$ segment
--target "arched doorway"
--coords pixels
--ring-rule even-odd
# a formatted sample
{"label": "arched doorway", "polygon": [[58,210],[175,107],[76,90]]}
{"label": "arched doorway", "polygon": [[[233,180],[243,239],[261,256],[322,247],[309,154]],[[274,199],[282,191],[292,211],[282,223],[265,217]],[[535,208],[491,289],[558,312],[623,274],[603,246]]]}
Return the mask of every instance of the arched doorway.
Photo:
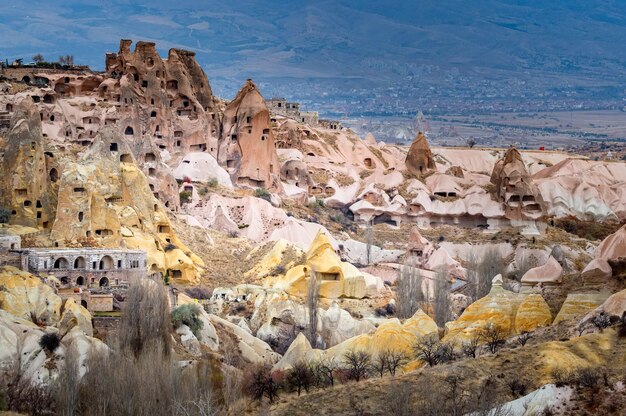
{"label": "arched doorway", "polygon": [[99,263],[99,269],[102,270],[106,270],[113,269],[114,267],[114,261],[111,257],[107,255],[102,258]]}
{"label": "arched doorway", "polygon": [[81,306],[87,309],[87,305],[88,305],[86,300],[81,300]]}
{"label": "arched doorway", "polygon": [[55,182],[57,181],[59,177],[58,172],[56,168],[52,168],[49,173],[49,177],[51,182]]}
{"label": "arched doorway", "polygon": [[84,284],[84,278],[83,276],[79,276],[76,280],[76,285],[79,286],[83,286]]}
{"label": "arched doorway", "polygon": [[74,269],[82,269],[86,268],[86,262],[84,257],[80,256],[81,257],[77,257],[74,262]]}
{"label": "arched doorway", "polygon": [[69,263],[67,259],[62,257],[55,259],[53,266],[54,269],[66,269],[69,267]]}
{"label": "arched doorway", "polygon": [[109,285],[109,279],[105,276],[100,279],[99,284],[100,287],[108,287]]}
{"label": "arched doorway", "polygon": [[60,281],[62,285],[68,285],[69,283],[69,281],[68,277],[62,277],[61,276]]}

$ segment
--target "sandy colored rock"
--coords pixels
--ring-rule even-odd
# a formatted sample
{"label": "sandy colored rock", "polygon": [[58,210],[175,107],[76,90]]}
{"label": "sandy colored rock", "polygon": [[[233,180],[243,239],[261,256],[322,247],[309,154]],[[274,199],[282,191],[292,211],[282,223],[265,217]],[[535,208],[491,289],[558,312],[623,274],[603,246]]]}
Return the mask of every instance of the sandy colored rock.
{"label": "sandy colored rock", "polygon": [[256,188],[260,187],[276,191],[280,190],[280,167],[274,143],[274,138],[271,126],[269,113],[263,98],[252,80],[248,80],[235,97],[227,106],[224,112],[223,133],[225,139],[220,142],[220,150],[218,154],[218,160],[220,164],[225,165],[237,184],[250,186]]}
{"label": "sandy colored rock", "polygon": [[530,294],[521,302],[515,315],[515,333],[519,334],[523,332],[530,332],[540,327],[549,326],[552,322],[552,317],[550,309],[544,298],[538,294]]}
{"label": "sandy colored rock", "polygon": [[606,260],[599,258],[597,258],[590,261],[582,272],[582,277],[586,283],[591,282],[601,283],[605,281],[612,276],[612,268]]}
{"label": "sandy colored rock", "polygon": [[540,295],[528,295],[511,292],[503,289],[501,285],[501,276],[499,280],[497,276],[494,280],[490,293],[468,306],[459,318],[446,324],[446,333],[444,340],[454,340],[458,342],[467,341],[480,334],[481,329],[488,325],[493,325],[501,329],[508,337],[524,331],[532,331],[539,327],[549,325],[551,321],[551,314],[548,306]]}
{"label": "sandy colored rock", "polygon": [[599,306],[607,299],[608,295],[601,293],[573,293],[568,294],[562,306],[554,320],[554,324],[559,322],[576,318],[580,318],[589,312],[594,310]]}
{"label": "sandy colored rock", "polygon": [[284,277],[275,284],[275,288],[285,290],[291,295],[301,297],[306,296],[309,279],[314,273],[321,280],[320,295],[326,298],[337,298],[341,297],[362,298],[366,296],[367,286],[366,279],[352,264],[341,261],[332,246],[327,236],[323,233],[319,232],[310,247],[306,255],[305,265],[300,265],[290,269]]}
{"label": "sandy colored rock", "polygon": [[57,296],[52,288],[46,285],[38,278],[28,273],[10,266],[0,267],[0,287],[4,288],[0,292],[0,307],[12,315],[29,320],[33,319],[38,323],[49,325],[57,324],[61,317],[61,306],[62,302],[61,298]]}
{"label": "sandy colored rock", "polygon": [[68,298],[63,305],[61,319],[58,325],[61,334],[65,334],[70,331],[73,327],[78,326],[83,333],[88,336],[93,336],[93,328],[91,320],[92,319],[91,315],[87,309],[80,305],[72,298]]}

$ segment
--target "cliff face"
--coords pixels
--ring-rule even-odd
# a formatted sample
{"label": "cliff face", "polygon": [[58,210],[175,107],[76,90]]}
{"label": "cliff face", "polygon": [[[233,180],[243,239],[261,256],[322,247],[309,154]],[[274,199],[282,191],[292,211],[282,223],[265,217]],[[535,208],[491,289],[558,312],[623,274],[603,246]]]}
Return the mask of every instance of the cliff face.
{"label": "cliff face", "polygon": [[49,228],[54,217],[56,205],[53,191],[58,179],[58,170],[54,161],[54,153],[44,151],[44,141],[42,135],[40,117],[38,112],[32,101],[22,100],[17,106],[12,118],[11,126],[5,146],[1,169],[3,179],[0,183],[1,191],[0,200],[3,206],[11,210],[11,223],[35,227]]}
{"label": "cliff face", "polygon": [[219,162],[226,165],[229,172],[237,184],[255,187],[263,187],[275,191],[280,190],[280,169],[275,147],[269,112],[261,95],[253,82],[249,79],[239,92],[234,100],[227,105],[224,113],[223,134],[219,152]]}
{"label": "cliff face", "polygon": [[504,204],[506,218],[515,220],[536,219],[540,218],[544,213],[545,209],[542,197],[538,189],[527,170],[521,155],[513,146],[505,154],[495,165],[490,180],[496,187],[496,195],[499,201]]}
{"label": "cliff face", "polygon": [[112,128],[105,128],[96,137],[90,149],[82,154],[78,160],[68,163],[61,178],[58,193],[58,211],[51,234],[51,240],[61,247],[67,242],[91,238],[104,247],[123,247],[146,250],[148,254],[148,270],[152,273],[160,273],[187,282],[196,282],[203,263],[179,241],[163,207],[153,194],[146,176],[138,169],[127,141]]}

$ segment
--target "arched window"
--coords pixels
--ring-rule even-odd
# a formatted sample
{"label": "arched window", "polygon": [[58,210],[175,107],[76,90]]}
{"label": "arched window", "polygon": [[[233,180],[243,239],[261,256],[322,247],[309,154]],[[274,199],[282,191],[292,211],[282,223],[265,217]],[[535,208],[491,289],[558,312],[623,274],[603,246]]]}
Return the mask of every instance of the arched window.
{"label": "arched window", "polygon": [[82,269],[86,268],[86,262],[84,257],[80,256],[81,257],[77,257],[74,262],[74,269]]}
{"label": "arched window", "polygon": [[111,257],[107,255],[102,258],[99,263],[99,269],[102,270],[106,270],[113,269],[114,267],[114,261]]}
{"label": "arched window", "polygon": [[63,257],[62,257],[55,259],[53,266],[54,269],[66,269],[69,267],[69,263],[67,259]]}

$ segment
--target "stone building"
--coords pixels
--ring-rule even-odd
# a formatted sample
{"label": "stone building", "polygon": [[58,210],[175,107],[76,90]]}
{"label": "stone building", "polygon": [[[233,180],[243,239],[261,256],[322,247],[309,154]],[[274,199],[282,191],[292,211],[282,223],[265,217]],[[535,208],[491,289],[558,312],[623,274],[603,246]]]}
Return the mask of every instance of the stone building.
{"label": "stone building", "polygon": [[133,280],[147,276],[147,253],[141,250],[107,249],[81,248],[69,249],[29,248],[21,251],[22,261],[27,271],[33,274],[43,276],[55,276],[64,286],[77,287],[102,287],[126,285]]}
{"label": "stone building", "polygon": [[0,234],[0,251],[17,250],[21,249],[21,239],[18,235]]}
{"label": "stone building", "polygon": [[270,112],[275,115],[279,115],[293,119],[299,122],[307,124],[311,126],[317,126],[319,123],[319,116],[317,112],[308,112],[300,111],[300,103],[294,102],[287,102],[285,98],[277,98],[275,97],[264,101]]}

